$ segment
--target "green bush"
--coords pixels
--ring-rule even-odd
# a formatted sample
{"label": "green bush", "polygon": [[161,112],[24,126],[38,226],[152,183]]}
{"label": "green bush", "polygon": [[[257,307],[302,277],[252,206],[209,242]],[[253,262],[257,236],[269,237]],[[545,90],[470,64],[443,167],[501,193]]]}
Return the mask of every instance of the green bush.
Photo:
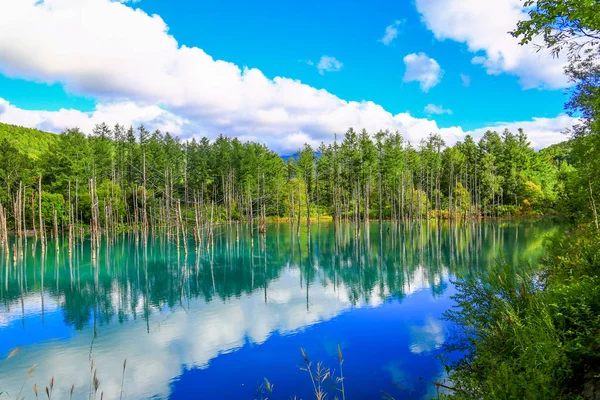
{"label": "green bush", "polygon": [[66,206],[64,198],[62,194],[56,193],[52,193],[42,192],[42,215],[46,229],[53,229],[54,225],[54,210],[56,210],[57,216],[57,220],[60,228],[64,218],[65,222],[67,213]]}
{"label": "green bush", "polygon": [[456,324],[460,333],[449,349],[464,351],[464,357],[450,368],[450,377],[456,389],[448,397],[460,398],[507,399],[511,398],[544,399],[574,398],[583,394],[585,385],[597,381],[600,362],[600,279],[598,272],[600,264],[600,235],[590,228],[578,228],[559,239],[554,239],[547,244],[547,254],[543,262],[541,271],[533,271],[527,267],[521,267],[516,270],[508,265],[497,266],[477,280],[457,282],[458,293],[454,298],[457,306],[445,314],[446,318]]}

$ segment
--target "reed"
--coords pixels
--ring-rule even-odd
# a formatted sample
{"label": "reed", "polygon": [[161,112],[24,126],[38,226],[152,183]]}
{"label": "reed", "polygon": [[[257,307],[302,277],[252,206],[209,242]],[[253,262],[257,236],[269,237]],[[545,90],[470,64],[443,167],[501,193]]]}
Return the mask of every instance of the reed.
{"label": "reed", "polygon": [[48,387],[47,385],[45,389],[48,400],[51,400],[53,392],[54,384],[54,377],[52,377]]}
{"label": "reed", "polygon": [[[100,390],[101,383],[98,377],[96,366],[94,361],[92,359],[90,370],[90,388],[88,398],[92,399],[97,399],[99,393],[100,400],[104,400],[104,392]],[[30,379],[38,364],[34,364],[28,371],[19,392],[16,397],[16,400],[25,400],[26,396],[22,396],[23,390],[26,384]],[[48,400],[52,400],[55,384],[55,378],[52,376],[47,386],[43,386],[44,390],[41,394],[45,393]],[[119,400],[123,399],[125,379],[125,373],[127,365],[127,360],[125,360],[123,364],[123,369],[121,385],[121,389],[119,395]],[[11,351],[4,361],[17,355],[21,351],[21,346]],[[40,391],[40,387],[34,382],[33,390],[36,400],[39,399]],[[69,390],[69,400],[72,400],[75,392],[75,384],[72,384]],[[5,394],[10,396],[8,392],[0,391],[0,397]],[[272,391],[272,385],[268,384],[268,390]]]}
{"label": "reed", "polygon": [[268,400],[272,397],[274,385],[266,378],[264,378],[263,382],[259,385],[258,386],[254,397],[255,399],[256,400]]}
{"label": "reed", "polygon": [[21,394],[26,383],[31,377],[31,376],[35,369],[37,365],[38,364],[33,364],[28,371],[20,390],[17,396],[17,400],[20,400],[21,398]]}
{"label": "reed", "polygon": [[345,393],[345,387],[344,383],[343,366],[344,360],[342,351],[340,346],[338,343],[337,352],[340,368],[340,376],[338,379],[339,384],[340,382],[341,388],[342,400],[346,400]]}
{"label": "reed", "polygon": [[310,378],[314,395],[316,400],[324,400],[328,397],[328,392],[325,388],[326,381],[332,381],[334,389],[338,389],[334,385],[338,382],[333,379],[333,375],[332,371],[324,366],[322,362],[318,362],[315,364],[310,360],[305,350],[302,347],[300,350],[304,364],[300,369],[307,372]]}
{"label": "reed", "polygon": [[88,399],[91,399],[92,393],[92,388],[94,383],[95,369],[95,363],[93,359],[92,359],[90,363],[90,381],[88,395]]}
{"label": "reed", "polygon": [[94,392],[93,390],[94,398],[95,400],[96,398],[100,384],[100,382],[97,376],[97,370],[94,370],[93,379],[93,386]]}
{"label": "reed", "polygon": [[125,359],[123,365],[122,379],[121,386],[120,395],[119,399],[121,400],[124,392],[124,388],[125,374],[127,363],[127,359]]}

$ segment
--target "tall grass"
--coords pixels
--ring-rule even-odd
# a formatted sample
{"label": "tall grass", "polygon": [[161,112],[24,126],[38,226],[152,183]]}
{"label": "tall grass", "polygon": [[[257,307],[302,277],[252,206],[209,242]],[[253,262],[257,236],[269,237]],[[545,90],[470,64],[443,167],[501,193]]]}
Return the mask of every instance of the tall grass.
{"label": "tall grass", "polygon": [[541,270],[533,270],[526,265],[516,269],[508,265],[496,265],[489,273],[476,280],[456,282],[458,292],[454,297],[457,306],[446,313],[446,318],[457,325],[459,332],[449,349],[464,352],[464,358],[450,367],[450,379],[453,384],[453,390],[449,397],[459,398],[504,399],[559,399],[600,396],[598,386],[600,371],[600,238],[596,230],[581,227],[573,230],[563,237],[549,240]]}
{"label": "tall grass", "polygon": [[[100,400],[104,400],[104,393],[100,389],[100,381],[98,377],[97,370],[94,360],[91,360],[90,367],[90,386],[88,394],[88,399],[98,399],[98,394]],[[26,373],[24,380],[19,392],[15,398],[17,400],[24,400],[23,391],[27,383],[31,378],[38,364],[33,364]],[[47,400],[52,400],[55,384],[55,378],[51,377],[50,382],[45,386],[41,396],[45,393]],[[125,375],[127,364],[127,360],[124,360],[122,374],[121,388],[119,394],[119,400],[123,399],[125,380]],[[19,347],[11,351],[7,357],[0,363],[0,367],[9,359],[16,356],[21,350],[23,348]],[[40,395],[40,387],[34,382],[32,389],[36,399],[38,400]],[[75,390],[75,385],[72,384],[69,391],[69,400],[72,400]],[[0,391],[0,397],[5,396],[11,397],[10,393],[4,391]]]}

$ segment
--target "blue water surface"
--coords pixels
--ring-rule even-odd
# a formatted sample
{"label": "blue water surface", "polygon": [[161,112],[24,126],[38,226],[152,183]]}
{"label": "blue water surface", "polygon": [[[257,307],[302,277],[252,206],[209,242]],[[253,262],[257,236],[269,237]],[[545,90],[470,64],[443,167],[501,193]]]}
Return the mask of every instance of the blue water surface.
{"label": "blue water surface", "polygon": [[[550,221],[456,224],[402,225],[388,223],[367,225],[357,234],[355,225],[314,224],[309,234],[304,226],[299,235],[288,224],[270,225],[265,236],[247,225],[219,227],[215,232],[214,246],[207,246],[206,237],[198,245],[190,238],[154,235],[145,240],[132,234],[104,240],[94,259],[88,238],[78,242],[71,252],[61,238],[57,251],[54,241],[42,253],[41,244],[29,238],[18,258],[0,256],[0,357],[20,347],[20,352],[0,364],[0,391],[18,393],[22,385],[25,398],[33,398],[33,383],[43,388],[54,378],[53,398],[67,398],[73,385],[73,399],[103,398],[108,399],[255,399],[314,398],[314,388],[300,349],[304,348],[314,375],[319,366],[330,374],[321,387],[332,397],[342,397],[342,381],[346,399],[378,399],[388,395],[398,399],[436,398],[436,382],[448,383],[440,356],[451,362],[461,355],[444,352],[454,330],[441,316],[453,305],[454,279],[470,279],[497,261],[537,263],[543,239],[559,228]],[[29,377],[26,373],[34,363],[36,367]],[[96,391],[93,384],[94,373],[99,384]],[[267,392],[267,380],[272,386],[272,394]],[[338,346],[344,359],[341,369]]]}

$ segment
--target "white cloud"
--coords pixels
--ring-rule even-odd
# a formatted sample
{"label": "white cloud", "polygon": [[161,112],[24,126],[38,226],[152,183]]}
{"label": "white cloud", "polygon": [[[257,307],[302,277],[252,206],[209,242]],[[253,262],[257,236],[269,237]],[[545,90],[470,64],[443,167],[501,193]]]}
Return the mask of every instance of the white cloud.
{"label": "white cloud", "polygon": [[465,87],[469,87],[471,84],[471,79],[469,75],[464,74],[460,74],[461,81],[463,86]]}
{"label": "white cloud", "polygon": [[320,74],[324,76],[324,72],[334,72],[338,71],[342,68],[343,64],[338,60],[334,57],[323,55],[317,65],[317,69],[318,69]]}
{"label": "white cloud", "polygon": [[448,109],[446,109],[442,106],[440,104],[440,106],[433,104],[427,104],[424,109],[425,113],[429,114],[430,115],[434,114],[438,115],[447,114],[452,114],[452,110]]}
{"label": "white cloud", "polygon": [[472,61],[485,67],[489,74],[507,73],[518,76],[522,87],[527,88],[541,87],[554,89],[568,87],[568,82],[563,73],[564,60],[554,58],[546,51],[537,52],[534,45],[519,46],[517,39],[511,36],[508,32],[514,30],[518,21],[529,17],[523,10],[522,0],[496,0],[492,1],[472,0],[416,0],[416,6],[425,24],[439,40],[449,39],[467,44],[469,52],[475,53]]}
{"label": "white cloud", "polygon": [[439,83],[444,72],[436,60],[427,56],[426,54],[421,52],[417,54],[413,53],[406,56],[403,58],[406,67],[406,71],[403,80],[404,82],[419,81],[422,92],[429,92],[427,91]]}
{"label": "white cloud", "polygon": [[[434,121],[416,119],[405,113],[394,115],[371,101],[345,101],[324,90],[319,90],[295,80],[283,77],[267,78],[259,69],[239,67],[232,63],[214,59],[199,48],[182,46],[168,33],[168,27],[160,16],[147,14],[122,3],[105,0],[46,0],[41,3],[35,0],[0,0],[0,74],[40,82],[62,84],[68,92],[96,98],[99,108],[133,103],[138,107],[157,107],[168,116],[184,123],[183,139],[198,134],[213,137],[220,133],[245,139],[257,140],[281,152],[295,151],[306,139],[312,144],[333,140],[334,133],[342,133],[349,127],[374,131],[381,128],[404,133],[408,139],[415,141],[438,129]],[[21,119],[23,125],[40,126],[42,118],[53,118],[47,125],[55,131],[69,126],[95,122],[97,114],[78,113],[72,109],[53,113],[35,112],[36,122]],[[321,67],[337,69],[339,61],[324,59]],[[111,29],[106,31],[106,21],[110,21]]]}
{"label": "white cloud", "polygon": [[378,41],[382,42],[385,46],[390,45],[393,41],[398,35],[399,32],[398,29],[401,24],[401,20],[395,20],[394,23],[386,27],[384,36]]}
{"label": "white cloud", "polygon": [[[201,136],[212,138],[220,133],[246,140],[256,140],[282,153],[294,152],[305,142],[315,145],[332,141],[335,133],[342,133],[350,126],[372,132],[382,129],[401,132],[408,141],[416,142],[433,132],[439,132],[449,145],[460,139],[466,134],[460,127],[439,128],[435,121],[414,117],[407,113],[393,114],[371,101],[345,101],[330,93],[284,77],[267,78],[259,69],[241,68],[232,63],[214,59],[199,48],[182,46],[168,33],[168,27],[160,17],[131,8],[131,4],[101,0],[0,0],[0,73],[8,76],[48,83],[60,83],[71,93],[93,97],[97,100],[97,107],[90,112],[62,109],[58,111],[23,110],[0,99],[0,120],[56,132],[75,125],[88,132],[97,122],[136,124],[143,122],[149,126],[178,134],[184,139]],[[406,81],[418,80],[423,90],[428,90],[439,82],[442,72],[437,62],[421,53],[408,55]],[[557,142],[555,126],[548,124],[535,132]],[[106,21],[111,21],[111,30],[106,30]]]}
{"label": "white cloud", "polygon": [[501,134],[506,128],[515,134],[520,127],[526,133],[531,144],[535,149],[539,149],[564,141],[569,138],[563,133],[579,121],[565,114],[561,114],[555,118],[534,118],[528,121],[512,122],[498,123],[484,128],[476,129],[467,133],[471,134],[476,139],[480,138],[488,130],[496,131]]}
{"label": "white cloud", "polygon": [[61,109],[57,111],[39,111],[23,110],[12,105],[0,97],[0,121],[16,125],[33,127],[50,132],[59,132],[67,128],[79,127],[83,132],[91,132],[95,124],[105,122],[110,126],[118,124],[137,126],[142,123],[153,129],[158,129],[176,134],[182,134],[184,127],[189,127],[189,122],[155,105],[141,106],[129,101],[108,104],[99,104],[93,112],[86,113],[73,109]]}
{"label": "white cloud", "polygon": [[[439,132],[447,145],[452,145],[469,134],[478,139],[488,130],[495,130],[501,132],[506,129],[516,132],[518,128],[523,128],[535,149],[539,149],[566,140],[563,132],[578,121],[564,114],[551,118],[534,118],[528,121],[504,122],[465,132],[461,127],[439,128],[435,121],[423,118],[416,118],[407,113],[391,114],[372,102],[355,103],[352,107],[336,110],[329,121],[331,132],[336,132],[335,125],[345,126],[365,127],[369,132],[375,132],[381,129],[397,130],[403,134],[406,139],[414,143],[434,132]],[[157,106],[139,106],[130,102],[98,105],[95,111],[87,113],[71,109],[63,109],[56,111],[25,110],[14,106],[0,97],[0,121],[12,124],[32,127],[53,132],[59,132],[66,128],[77,126],[85,132],[90,132],[95,124],[105,122],[110,125],[117,123],[135,126],[142,123],[149,129],[159,129],[179,135],[183,138],[215,137],[214,133]],[[295,151],[306,142],[316,147],[322,141],[329,142],[333,140],[333,135],[313,136],[308,133],[298,132],[279,137],[272,135],[267,143],[275,150],[284,153]],[[280,121],[286,118],[285,110],[260,113],[257,118],[263,121]],[[249,140],[265,142],[265,137],[249,133],[239,133],[240,140]],[[349,121],[346,126],[343,121]]]}

